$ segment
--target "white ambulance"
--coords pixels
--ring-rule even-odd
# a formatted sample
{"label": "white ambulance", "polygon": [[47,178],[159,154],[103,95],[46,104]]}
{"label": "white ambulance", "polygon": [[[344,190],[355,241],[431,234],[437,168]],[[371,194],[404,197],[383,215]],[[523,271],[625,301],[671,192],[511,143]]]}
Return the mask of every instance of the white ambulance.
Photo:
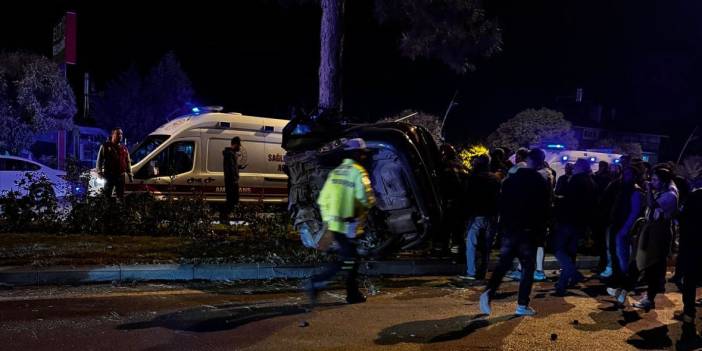
{"label": "white ambulance", "polygon": [[[255,201],[277,203],[288,202],[287,177],[282,169],[285,152],[281,147],[283,127],[287,124],[288,120],[243,115],[239,113],[222,113],[220,109],[211,108],[200,111],[195,108],[193,114],[175,119],[161,126],[152,133],[130,153],[132,161],[133,183],[126,180],[125,193],[149,191],[161,199],[166,195],[178,197],[201,194],[209,202],[225,202],[225,195],[222,151],[229,145],[232,138],[236,136],[241,138],[241,150],[239,154],[240,176],[240,201],[245,202]],[[93,171],[91,177],[91,192],[104,185],[104,180],[99,179]]]}
{"label": "white ambulance", "polygon": [[544,150],[546,154],[546,161],[556,172],[558,177],[565,173],[565,165],[568,163],[574,163],[579,159],[585,159],[591,164],[591,168],[594,173],[598,170],[598,163],[601,161],[605,161],[609,164],[618,164],[622,155],[609,152],[601,152],[605,150],[568,150],[563,146],[559,144],[554,145],[548,145]]}

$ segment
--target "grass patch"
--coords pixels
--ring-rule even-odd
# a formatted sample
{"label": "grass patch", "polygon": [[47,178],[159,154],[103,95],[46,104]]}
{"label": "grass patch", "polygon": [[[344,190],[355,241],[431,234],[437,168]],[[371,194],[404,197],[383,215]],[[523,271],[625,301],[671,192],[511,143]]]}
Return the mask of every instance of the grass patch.
{"label": "grass patch", "polygon": [[305,248],[299,241],[288,238],[256,238],[243,231],[238,236],[222,235],[210,238],[190,238],[174,236],[96,235],[70,235],[23,233],[22,234],[10,233],[0,234],[0,266],[28,265],[39,266],[62,265],[111,265],[118,264],[201,263],[246,263],[259,262],[277,264],[298,264],[320,262],[321,256],[314,250]]}

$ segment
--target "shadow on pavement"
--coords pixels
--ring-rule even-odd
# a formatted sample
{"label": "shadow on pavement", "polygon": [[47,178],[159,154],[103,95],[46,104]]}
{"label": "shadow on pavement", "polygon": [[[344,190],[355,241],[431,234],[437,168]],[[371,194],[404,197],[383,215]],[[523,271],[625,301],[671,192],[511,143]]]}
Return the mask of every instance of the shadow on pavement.
{"label": "shadow on pavement", "polygon": [[697,333],[693,324],[679,322],[672,324],[659,326],[654,328],[638,331],[627,340],[628,344],[643,350],[651,350],[668,349],[673,346],[673,340],[675,340],[675,350],[680,351],[702,350],[702,338]]}
{"label": "shadow on pavement", "polygon": [[440,320],[432,320],[416,321],[404,323],[387,328],[381,331],[374,342],[379,345],[392,345],[400,343],[416,343],[425,344],[449,341],[463,338],[470,335],[476,331],[490,325],[514,319],[519,317],[512,315],[507,315],[494,318],[486,319],[480,317],[485,315],[475,315],[473,316],[461,316]]}
{"label": "shadow on pavement", "polygon": [[[159,316],[150,321],[131,323],[118,326],[117,330],[133,330],[159,327],[174,330],[194,332],[210,332],[231,330],[246,324],[263,320],[284,316],[303,314],[309,311],[308,306],[295,305],[260,306],[225,305],[217,306],[211,306],[171,313]],[[318,304],[317,307],[334,307],[346,304],[344,303],[331,303],[327,304]]]}

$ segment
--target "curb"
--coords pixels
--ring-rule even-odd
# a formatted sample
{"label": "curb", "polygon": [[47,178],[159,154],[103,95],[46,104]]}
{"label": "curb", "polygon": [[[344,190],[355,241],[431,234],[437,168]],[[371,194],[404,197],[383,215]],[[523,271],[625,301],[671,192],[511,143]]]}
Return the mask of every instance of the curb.
{"label": "curb", "polygon": [[[35,285],[67,285],[111,282],[154,281],[217,281],[287,279],[297,279],[308,278],[322,267],[311,265],[287,265],[281,266],[266,264],[224,264],[220,265],[164,264],[154,265],[77,266],[58,266],[38,269],[31,267],[0,267],[0,284],[22,286]],[[465,265],[456,263],[450,260],[400,260],[396,261],[363,261],[359,270],[361,274],[372,276],[410,276],[433,275],[457,275],[465,272]],[[591,269],[597,266],[599,258],[583,256],[578,259],[576,266],[580,269]],[[544,263],[544,270],[554,270],[560,267],[553,256],[547,256]],[[494,269],[496,262],[491,262],[490,270]]]}

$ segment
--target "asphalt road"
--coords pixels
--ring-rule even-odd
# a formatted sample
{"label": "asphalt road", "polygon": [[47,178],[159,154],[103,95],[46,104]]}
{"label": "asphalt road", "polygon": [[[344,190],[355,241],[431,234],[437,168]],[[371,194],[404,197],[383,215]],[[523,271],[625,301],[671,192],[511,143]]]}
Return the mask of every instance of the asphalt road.
{"label": "asphalt road", "polygon": [[611,298],[604,296],[604,286],[594,279],[572,291],[572,295],[564,297],[551,296],[553,284],[549,282],[535,284],[532,305],[538,312],[537,317],[513,317],[517,284],[505,283],[493,305],[493,316],[479,316],[477,298],[482,289],[479,285],[471,286],[453,278],[441,277],[412,278],[375,278],[364,283],[370,299],[365,304],[345,305],[342,290],[332,289],[322,293],[319,307],[309,312],[304,295],[297,290],[298,282],[277,281],[221,284],[143,284],[123,286],[101,285],[70,287],[18,288],[0,291],[0,350],[353,350],[582,350],[689,349],[702,348],[701,342],[680,343],[683,324],[673,319],[674,312],[681,310],[681,297],[669,283],[668,293],[657,298],[658,308],[647,313],[630,308],[616,309]]}

